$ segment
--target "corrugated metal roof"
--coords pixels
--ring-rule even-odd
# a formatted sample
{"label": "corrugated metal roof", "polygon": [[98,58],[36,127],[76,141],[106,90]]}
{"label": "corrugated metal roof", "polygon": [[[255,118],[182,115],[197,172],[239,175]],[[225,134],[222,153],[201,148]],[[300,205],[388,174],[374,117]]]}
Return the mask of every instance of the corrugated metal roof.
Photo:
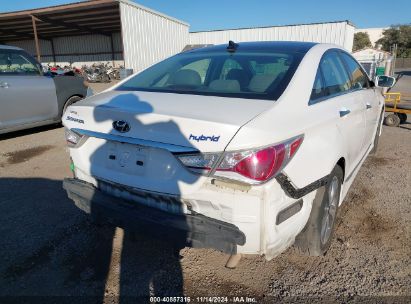
{"label": "corrugated metal roof", "polygon": [[127,0],[85,0],[83,1],[79,1],[66,4],[56,5],[39,8],[9,12],[0,13],[0,18],[10,16],[17,16],[22,14],[25,15],[29,14],[50,12],[63,9],[68,9],[73,6],[82,7],[87,7],[102,3],[106,3],[121,2],[126,3],[147,11],[154,14],[188,26],[189,24],[183,21],[167,15],[134,2]]}
{"label": "corrugated metal roof", "polygon": [[121,23],[119,9],[119,4],[124,3],[156,16],[187,26],[187,23],[135,3],[127,0],[91,0],[89,1],[77,2],[66,4],[12,12],[0,13],[0,42],[21,40],[34,38],[32,20],[32,16],[35,16],[38,36],[40,39],[47,40],[57,37],[67,36],[97,34],[109,37],[112,33],[121,31]]}
{"label": "corrugated metal roof", "polygon": [[63,5],[22,11],[5,13],[0,14],[0,41],[7,41],[7,42],[34,38],[32,18],[34,16],[37,30],[38,38],[44,40],[50,40],[55,37],[96,34],[110,37],[112,33],[121,31],[121,26],[119,8],[119,2],[114,0],[95,0],[86,2],[79,2]]}
{"label": "corrugated metal roof", "polygon": [[14,16],[21,15],[21,14],[25,15],[28,13],[48,12],[56,9],[60,9],[63,7],[68,8],[74,5],[89,6],[91,2],[112,2],[116,0],[85,0],[81,1],[73,2],[65,4],[55,5],[44,7],[31,9],[21,10],[6,12],[0,12],[0,19],[1,17]]}

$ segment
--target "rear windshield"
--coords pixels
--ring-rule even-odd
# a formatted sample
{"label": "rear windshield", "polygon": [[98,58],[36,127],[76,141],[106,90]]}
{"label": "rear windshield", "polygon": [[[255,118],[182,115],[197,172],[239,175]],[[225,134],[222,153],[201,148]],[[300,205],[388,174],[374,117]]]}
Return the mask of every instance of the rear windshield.
{"label": "rear windshield", "polygon": [[282,52],[277,53],[265,52],[238,52],[216,51],[214,52],[192,52],[182,53],[167,59],[143,71],[121,85],[117,90],[130,90],[187,94],[220,96],[229,97],[275,100],[279,98],[287,86],[304,54]]}

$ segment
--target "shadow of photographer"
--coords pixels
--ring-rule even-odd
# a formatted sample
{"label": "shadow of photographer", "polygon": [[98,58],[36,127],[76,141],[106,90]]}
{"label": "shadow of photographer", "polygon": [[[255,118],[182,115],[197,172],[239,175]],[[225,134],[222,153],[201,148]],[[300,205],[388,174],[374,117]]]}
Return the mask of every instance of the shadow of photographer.
{"label": "shadow of photographer", "polygon": [[[103,253],[98,258],[98,276],[106,278],[105,290],[101,290],[102,300],[110,293],[110,288],[118,289],[120,303],[126,302],[136,296],[183,296],[183,276],[178,252],[186,246],[190,246],[191,238],[188,234],[189,228],[185,220],[185,206],[181,202],[182,188],[195,184],[199,176],[176,168],[181,163],[168,151],[154,146],[150,147],[127,143],[130,139],[141,139],[147,136],[155,137],[160,135],[167,141],[171,140],[188,149],[193,147],[173,120],[161,121],[156,114],[152,115],[154,109],[150,103],[140,100],[138,93],[115,93],[108,101],[95,106],[93,110],[93,120],[104,129],[110,124],[110,131],[104,132],[116,140],[108,140],[96,138],[88,138],[97,147],[89,157],[90,168],[88,174],[96,179],[96,187],[89,194],[89,203],[72,194],[71,197],[79,207],[89,213],[96,222],[103,225],[106,233],[98,243],[99,251]],[[113,121],[129,124],[130,135],[114,130]],[[118,280],[109,271],[119,271]],[[169,227],[167,223],[174,223],[176,228]],[[142,123],[149,120],[154,122]]]}

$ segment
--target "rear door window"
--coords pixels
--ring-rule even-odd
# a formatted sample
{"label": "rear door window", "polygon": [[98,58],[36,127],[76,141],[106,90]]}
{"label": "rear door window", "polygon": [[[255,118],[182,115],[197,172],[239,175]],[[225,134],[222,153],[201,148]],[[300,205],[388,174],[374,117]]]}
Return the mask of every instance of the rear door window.
{"label": "rear door window", "polygon": [[318,69],[317,72],[312,90],[310,99],[311,101],[315,101],[324,98],[326,95],[327,97],[327,92],[323,79],[322,74],[320,69]]}
{"label": "rear door window", "polygon": [[349,55],[345,53],[342,52],[340,53],[342,58],[346,64],[347,69],[350,75],[352,81],[352,85],[351,88],[353,89],[357,89],[368,88],[368,78],[366,74],[363,71],[358,63]]}
{"label": "rear door window", "polygon": [[351,89],[351,82],[349,77],[345,69],[344,64],[341,59],[335,51],[332,51],[325,54],[322,59],[320,63],[321,70],[323,74],[324,82],[326,90],[329,95],[335,95],[346,92]]}

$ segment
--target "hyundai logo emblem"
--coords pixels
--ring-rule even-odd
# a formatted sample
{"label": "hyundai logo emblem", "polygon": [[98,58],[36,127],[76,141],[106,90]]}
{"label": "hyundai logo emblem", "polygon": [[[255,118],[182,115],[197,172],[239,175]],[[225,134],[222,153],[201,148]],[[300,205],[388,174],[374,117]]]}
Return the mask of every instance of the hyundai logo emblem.
{"label": "hyundai logo emblem", "polygon": [[112,125],[115,130],[121,133],[125,133],[129,131],[130,130],[130,126],[128,122],[121,120],[116,120],[118,121],[114,121]]}

